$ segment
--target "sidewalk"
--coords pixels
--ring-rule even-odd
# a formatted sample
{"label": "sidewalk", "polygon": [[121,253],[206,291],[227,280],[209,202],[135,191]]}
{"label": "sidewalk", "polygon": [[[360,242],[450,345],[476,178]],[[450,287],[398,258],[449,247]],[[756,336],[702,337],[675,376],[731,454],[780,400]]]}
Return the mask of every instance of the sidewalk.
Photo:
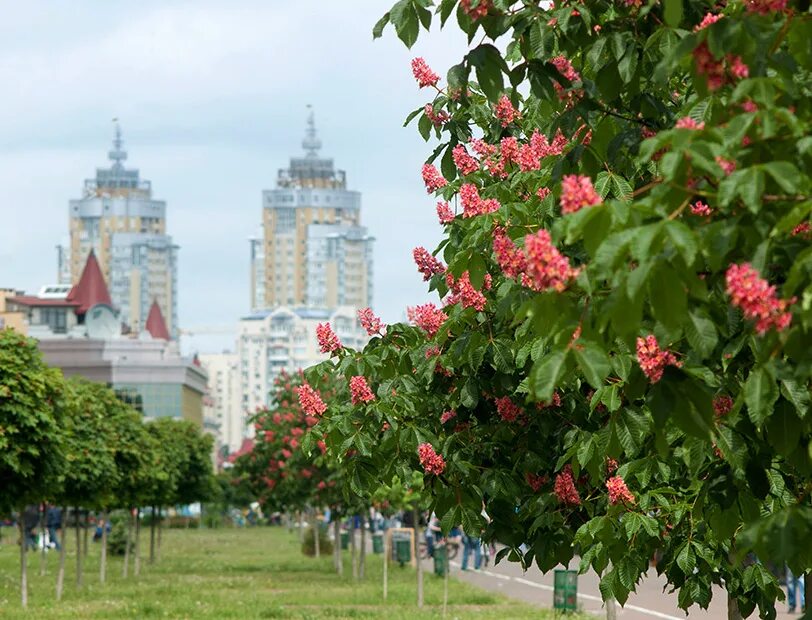
{"label": "sidewalk", "polygon": [[[548,609],[553,606],[553,571],[545,575],[535,566],[523,573],[520,565],[504,560],[497,566],[490,565],[481,571],[460,571],[461,555],[451,562],[452,576],[486,590],[502,593],[506,596]],[[685,620],[686,614],[677,607],[677,596],[663,591],[666,578],[657,576],[653,568],[648,576],[638,586],[638,591],[631,594],[624,608],[617,606],[617,618],[625,620],[650,620],[655,617],[664,620]],[[594,572],[579,576],[578,591],[579,607],[586,612],[601,616],[606,616],[598,586],[598,577]],[[710,620],[727,620],[726,596],[722,588],[716,588],[710,605],[707,611],[694,606],[687,617]],[[792,614],[786,612],[786,603],[777,603],[777,620],[787,620],[800,617],[800,613]],[[425,560],[424,564],[427,574],[432,570],[432,560]]]}

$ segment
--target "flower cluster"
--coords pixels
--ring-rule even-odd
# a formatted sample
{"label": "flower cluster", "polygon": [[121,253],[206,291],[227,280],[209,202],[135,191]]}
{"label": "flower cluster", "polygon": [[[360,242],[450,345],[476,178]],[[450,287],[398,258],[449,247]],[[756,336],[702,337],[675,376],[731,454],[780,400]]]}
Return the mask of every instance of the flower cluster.
{"label": "flower cluster", "polygon": [[651,383],[657,383],[662,377],[666,366],[671,365],[678,367],[683,366],[673,353],[667,350],[660,350],[658,342],[654,335],[649,335],[645,338],[637,337],[636,350],[638,362],[643,372],[649,379]]}
{"label": "flower cluster", "polygon": [[629,491],[623,478],[619,476],[615,476],[608,479],[606,484],[609,497],[609,503],[614,505],[621,503],[632,504],[636,502],[634,495]]}
{"label": "flower cluster", "polygon": [[420,88],[428,86],[435,86],[440,79],[439,75],[433,72],[422,57],[412,59],[411,66],[413,74]]}
{"label": "flower cluster", "polygon": [[701,130],[705,128],[705,123],[696,121],[690,117],[683,117],[678,119],[675,125],[675,128],[682,129]]}
{"label": "flower cluster", "polygon": [[502,127],[506,127],[516,119],[520,117],[520,113],[513,105],[510,100],[506,95],[502,95],[498,101],[494,108],[494,114],[501,123]]}
{"label": "flower cluster", "polygon": [[709,91],[717,90],[726,84],[749,77],[749,68],[740,57],[729,54],[720,60],[716,60],[707,43],[703,42],[693,50],[694,62],[697,74],[705,76]]}
{"label": "flower cluster", "polygon": [[[481,291],[476,290],[470,281],[470,276],[467,270],[456,280],[450,272],[446,273],[446,282],[452,294],[446,300],[445,305],[452,305],[460,302],[464,308],[472,307],[481,312],[484,310],[487,300]],[[491,278],[490,274],[486,274],[484,279],[483,286],[484,290],[490,290]]]}
{"label": "flower cluster", "polygon": [[353,405],[356,405],[372,401],[375,397],[364,376],[358,375],[351,377],[349,384],[351,395],[351,401]]}
{"label": "flower cluster", "polygon": [[446,224],[450,223],[455,219],[455,215],[451,209],[449,203],[441,201],[437,203],[437,213],[440,224]]}
{"label": "flower cluster", "polygon": [[424,248],[420,246],[413,249],[413,257],[419,271],[423,276],[423,281],[428,281],[433,275],[445,273],[446,269],[445,265]]}
{"label": "flower cluster", "polygon": [[436,453],[433,447],[428,443],[423,443],[418,446],[418,454],[420,463],[424,470],[428,474],[438,475],[442,474],[445,468],[445,462],[442,456]]}
{"label": "flower cluster", "polygon": [[741,309],[747,319],[756,321],[756,330],[758,334],[763,334],[771,328],[781,331],[788,327],[792,317],[787,308],[795,299],[783,300],[777,297],[775,285],[771,285],[759,275],[758,271],[747,262],[740,265],[731,264],[726,272],[726,289],[733,305]]}
{"label": "flower cluster", "polygon": [[745,3],[748,11],[751,12],[766,15],[772,12],[781,12],[787,9],[787,0],[746,0]]}
{"label": "flower cluster", "polygon": [[460,5],[463,11],[472,21],[476,21],[482,17],[486,16],[491,4],[491,0],[479,0],[476,6],[472,6],[472,0],[460,0]]}
{"label": "flower cluster", "polygon": [[427,303],[421,305],[407,308],[407,315],[410,321],[425,332],[430,339],[437,333],[444,322],[448,317],[442,310],[438,308],[432,303]]}
{"label": "flower cluster", "polygon": [[732,409],[735,401],[728,395],[723,394],[715,397],[713,400],[713,407],[716,418],[720,418],[728,414]]}
{"label": "flower cluster", "polygon": [[562,191],[560,199],[561,209],[562,214],[570,214],[578,211],[583,207],[601,204],[602,200],[600,196],[595,190],[589,177],[582,175],[565,175],[562,180]]}
{"label": "flower cluster", "polygon": [[528,484],[535,493],[539,492],[543,485],[547,483],[548,479],[546,476],[540,476],[531,472],[527,472],[525,476],[526,480]]}
{"label": "flower cluster", "polygon": [[726,159],[718,155],[715,159],[716,163],[721,167],[726,177],[733,173],[736,169],[736,162],[731,160]]}
{"label": "flower cluster", "polygon": [[371,336],[379,334],[384,330],[385,326],[378,316],[377,318],[369,307],[358,310],[357,314],[361,326],[366,330],[367,334]]}
{"label": "flower cluster", "polygon": [[554,492],[559,502],[565,505],[578,506],[581,504],[581,499],[575,485],[570,465],[566,465],[561,472],[557,474],[554,483]]}
{"label": "flower cluster", "polygon": [[477,159],[470,155],[464,145],[459,144],[452,149],[452,157],[455,165],[461,174],[466,175],[476,171],[479,169],[479,162]]}
{"label": "flower cluster", "polygon": [[307,415],[321,415],[326,411],[327,407],[321,398],[319,393],[311,387],[308,383],[304,384],[296,388],[296,390],[301,408]]}
{"label": "flower cluster", "polygon": [[606,470],[607,474],[611,476],[618,468],[618,463],[615,459],[610,457],[606,457]]}
{"label": "flower cluster", "polygon": [[497,412],[502,420],[506,422],[514,422],[523,412],[522,408],[515,404],[507,395],[503,397],[494,399],[497,410]]}
{"label": "flower cluster", "polygon": [[711,216],[712,210],[708,205],[704,203],[700,200],[697,200],[691,207],[691,213],[698,216],[707,217]]}
{"label": "flower cluster", "polygon": [[426,104],[424,108],[424,113],[429,120],[436,126],[440,126],[447,122],[450,118],[449,114],[443,110],[435,111],[432,104]]}
{"label": "flower cluster", "polygon": [[440,419],[441,424],[444,424],[450,420],[455,418],[457,414],[456,410],[446,410],[441,416]]}
{"label": "flower cluster", "polygon": [[516,278],[523,274],[527,268],[527,260],[522,250],[517,247],[507,234],[504,228],[498,227],[494,229],[493,238],[493,248],[498,263],[504,274],[509,278]]}
{"label": "flower cluster", "polygon": [[543,290],[552,289],[560,292],[564,290],[569,279],[577,275],[578,270],[571,267],[568,258],[560,253],[552,244],[550,233],[546,230],[542,229],[525,237],[526,276],[523,280],[529,283],[534,290]]}
{"label": "flower cluster", "polygon": [[432,193],[448,184],[446,180],[437,169],[436,167],[430,164],[424,164],[421,171],[422,177],[427,189],[427,193]]}
{"label": "flower cluster", "polygon": [[703,19],[694,29],[695,33],[715,23],[724,17],[723,15],[719,14],[707,13],[703,18]]}
{"label": "flower cluster", "polygon": [[322,353],[332,353],[337,351],[343,347],[338,337],[333,331],[329,323],[319,323],[316,328],[317,339]]}
{"label": "flower cluster", "polygon": [[501,208],[501,204],[495,199],[482,199],[479,194],[477,187],[469,182],[461,186],[459,193],[460,199],[463,209],[463,217],[468,218],[483,215],[497,211]]}
{"label": "flower cluster", "polygon": [[795,226],[791,232],[791,236],[795,237],[800,236],[807,238],[809,237],[812,230],[812,225],[807,220],[806,222],[802,222]]}

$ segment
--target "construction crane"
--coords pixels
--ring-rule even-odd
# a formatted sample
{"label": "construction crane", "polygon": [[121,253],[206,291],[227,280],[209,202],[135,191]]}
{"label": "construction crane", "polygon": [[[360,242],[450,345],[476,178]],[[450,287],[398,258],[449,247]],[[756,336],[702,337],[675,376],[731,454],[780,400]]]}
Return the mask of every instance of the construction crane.
{"label": "construction crane", "polygon": [[181,335],[191,336],[217,334],[236,334],[236,325],[203,325],[201,326],[194,326],[182,329],[178,329]]}

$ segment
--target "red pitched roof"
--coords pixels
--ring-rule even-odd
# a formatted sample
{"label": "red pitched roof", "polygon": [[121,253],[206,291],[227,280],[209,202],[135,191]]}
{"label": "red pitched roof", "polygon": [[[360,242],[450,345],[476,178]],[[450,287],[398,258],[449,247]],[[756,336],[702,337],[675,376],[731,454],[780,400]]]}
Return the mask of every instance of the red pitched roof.
{"label": "red pitched roof", "polygon": [[76,315],[83,315],[93,306],[97,304],[105,304],[112,306],[111,298],[101,270],[93,250],[91,249],[79,280],[73,287],[66,297],[66,301],[77,303]]}
{"label": "red pitched roof", "polygon": [[64,299],[42,298],[34,296],[21,295],[7,298],[7,302],[23,306],[46,307],[75,307],[80,304],[77,302],[71,302]]}
{"label": "red pitched roof", "polygon": [[150,308],[146,322],[145,327],[152,337],[156,339],[171,340],[163,315],[157,301],[154,301]]}

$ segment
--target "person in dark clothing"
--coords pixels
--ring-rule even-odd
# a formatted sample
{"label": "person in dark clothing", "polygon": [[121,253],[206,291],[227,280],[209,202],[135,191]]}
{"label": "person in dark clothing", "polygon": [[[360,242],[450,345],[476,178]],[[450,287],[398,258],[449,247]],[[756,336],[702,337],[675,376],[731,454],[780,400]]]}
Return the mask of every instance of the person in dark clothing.
{"label": "person in dark clothing", "polygon": [[37,548],[36,532],[40,519],[40,513],[38,505],[30,505],[26,507],[22,516],[22,520],[24,531],[24,543],[29,549],[34,550]]}
{"label": "person in dark clothing", "polygon": [[47,511],[46,516],[46,525],[48,532],[49,541],[53,543],[55,549],[60,551],[61,547],[58,535],[62,528],[62,509],[56,506],[50,506]]}

